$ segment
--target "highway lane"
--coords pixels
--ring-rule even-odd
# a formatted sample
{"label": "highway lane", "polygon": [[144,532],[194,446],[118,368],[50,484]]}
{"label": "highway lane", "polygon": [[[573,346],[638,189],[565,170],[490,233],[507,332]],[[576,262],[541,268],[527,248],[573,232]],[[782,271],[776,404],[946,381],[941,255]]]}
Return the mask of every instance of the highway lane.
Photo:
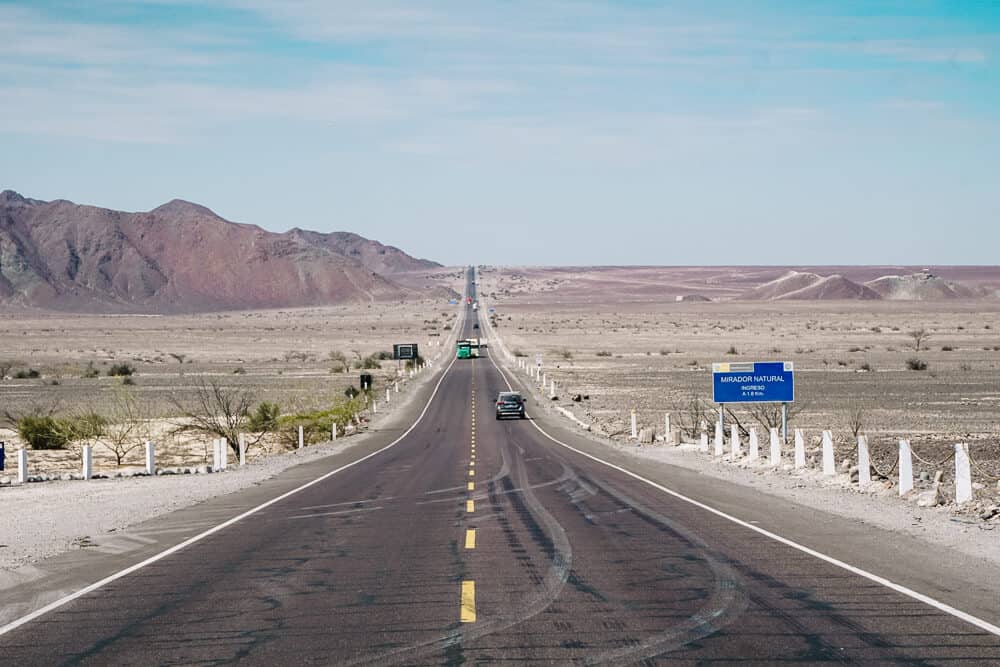
{"label": "highway lane", "polygon": [[253,664],[455,664],[501,659],[606,664],[730,661],[785,662],[861,661],[936,664],[952,659],[981,664],[1000,661],[997,637],[899,594],[754,533],[551,443],[526,420],[495,421],[492,399],[507,384],[487,358],[455,363],[421,423],[397,445],[172,555],[0,637],[0,662],[7,664],[128,664],[244,661]]}

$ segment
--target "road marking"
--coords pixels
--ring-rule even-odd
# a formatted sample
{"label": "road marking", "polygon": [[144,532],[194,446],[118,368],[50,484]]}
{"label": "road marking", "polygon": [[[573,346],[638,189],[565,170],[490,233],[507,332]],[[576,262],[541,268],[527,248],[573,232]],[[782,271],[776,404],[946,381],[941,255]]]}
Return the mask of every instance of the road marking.
{"label": "road marking", "polygon": [[466,530],[465,544],[465,548],[470,550],[476,548],[476,529],[472,528]]}
{"label": "road marking", "polygon": [[468,499],[466,503],[466,511],[469,513],[473,513],[475,508],[474,507],[474,502],[472,499]]}
{"label": "road marking", "polygon": [[475,466],[475,462],[474,460],[470,460],[470,468],[473,468]]}
{"label": "road marking", "polygon": [[66,604],[165,558],[279,502],[390,449],[409,435],[423,419],[437,394],[441,385],[455,363],[456,358],[452,358],[439,379],[425,405],[415,421],[397,438],[383,447],[354,461],[337,468],[265,502],[144,560],[108,576],[73,593],[67,595],[0,627],[0,637]]}
{"label": "road marking", "polygon": [[[942,612],[969,623],[996,636],[1000,636],[1000,627],[890,580],[830,556],[714,508],[610,462],[573,447],[557,439],[541,428],[535,420],[531,420],[531,424],[546,438],[567,449],[653,487],[669,495],[794,549],[888,588],[925,604]],[[490,360],[502,377],[509,390],[513,391],[510,381],[491,356]]]}
{"label": "road marking", "polygon": [[475,473],[476,472],[472,469],[469,470],[469,475],[470,477],[474,477]]}
{"label": "road marking", "polygon": [[475,582],[470,580],[462,581],[461,596],[460,623],[471,623],[476,621],[475,594]]}
{"label": "road marking", "polygon": [[474,482],[468,482],[467,486],[467,490],[469,491],[473,491],[474,489]]}
{"label": "road marking", "polygon": [[382,505],[374,507],[350,509],[351,510],[332,511],[328,512],[297,515],[288,517],[289,520],[300,519],[306,519],[318,517],[345,515],[375,511],[383,509]]}

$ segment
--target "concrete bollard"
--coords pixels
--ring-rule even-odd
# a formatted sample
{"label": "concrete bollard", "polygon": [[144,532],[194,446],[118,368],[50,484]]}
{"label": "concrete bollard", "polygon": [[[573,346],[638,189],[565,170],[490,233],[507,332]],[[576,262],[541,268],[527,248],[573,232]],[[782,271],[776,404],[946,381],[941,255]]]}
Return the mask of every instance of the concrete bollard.
{"label": "concrete bollard", "polygon": [[377,401],[373,401],[372,404],[372,409],[373,415],[376,414],[377,414]]}
{"label": "concrete bollard", "polygon": [[155,447],[153,443],[147,440],[145,443],[145,471],[147,475],[155,475],[156,470],[155,461]]}
{"label": "concrete bollard", "polygon": [[386,403],[388,404],[390,401],[390,390],[387,386],[386,391]]}
{"label": "concrete bollard", "polygon": [[219,439],[213,439],[212,444],[213,452],[213,456],[212,471],[218,471],[220,467],[221,452],[220,443]]}
{"label": "concrete bollard", "polygon": [[670,414],[666,413],[664,417],[664,438],[665,442],[670,442],[671,432],[671,425]]}
{"label": "concrete bollard", "polygon": [[554,379],[551,380],[550,389],[550,399],[554,399],[556,396],[556,383]]}
{"label": "concrete bollard", "polygon": [[795,429],[794,434],[794,466],[797,470],[805,467],[805,456],[804,437],[801,429]]}
{"label": "concrete bollard", "polygon": [[239,443],[239,465],[244,466],[246,462],[246,441],[244,433],[240,433],[238,441]]}
{"label": "concrete bollard", "polygon": [[708,435],[706,431],[702,431],[700,435],[700,439],[699,446],[700,451],[707,452],[709,451],[709,446]]}
{"label": "concrete bollard", "polygon": [[822,471],[824,475],[831,476],[835,474],[836,470],[833,445],[832,433],[829,429],[822,432]]}
{"label": "concrete bollard", "polygon": [[637,430],[637,420],[636,411],[633,409],[631,412],[630,420],[631,430],[631,438],[636,439],[638,435]]}
{"label": "concrete bollard", "polygon": [[337,421],[333,421],[331,425],[331,440],[336,441],[338,433]]}
{"label": "concrete bollard", "polygon": [[781,451],[781,447],[779,431],[777,428],[771,428],[769,433],[770,439],[770,460],[769,462],[771,466],[776,466],[780,465]]}
{"label": "concrete bollard", "polygon": [[91,480],[93,472],[92,459],[92,446],[88,444],[84,444],[82,452],[82,472],[84,480]]}
{"label": "concrete bollard", "polygon": [[866,436],[860,434],[857,439],[858,451],[858,479],[859,489],[863,490],[869,486],[871,482],[871,467],[870,454]]}
{"label": "concrete bollard", "polygon": [[737,425],[733,424],[730,431],[731,457],[734,461],[741,456],[741,445],[739,431]]}
{"label": "concrete bollard", "polygon": [[394,385],[394,391],[395,393],[399,393],[399,383],[397,380]]}
{"label": "concrete bollard", "polygon": [[228,467],[228,439],[224,437],[220,439],[220,466],[221,470],[226,470]]}
{"label": "concrete bollard", "polygon": [[26,483],[28,474],[28,452],[24,449],[19,449],[17,455],[18,483]]}
{"label": "concrete bollard", "polygon": [[304,446],[304,437],[303,428],[300,424],[298,427],[298,449],[302,449]]}
{"label": "concrete bollard", "polygon": [[898,464],[899,476],[899,496],[904,495],[913,489],[912,457],[910,444],[908,440],[899,440],[899,460]]}
{"label": "concrete bollard", "polygon": [[969,450],[967,443],[955,444],[955,460],[956,472],[955,476],[956,498],[956,504],[962,504],[972,500],[972,485]]}
{"label": "concrete bollard", "polygon": [[752,463],[757,461],[759,458],[759,442],[757,432],[755,427],[751,427],[749,431],[749,450],[748,461]]}
{"label": "concrete bollard", "polygon": [[723,428],[721,423],[716,422],[715,427],[714,452],[715,456],[720,457],[724,455],[724,445]]}

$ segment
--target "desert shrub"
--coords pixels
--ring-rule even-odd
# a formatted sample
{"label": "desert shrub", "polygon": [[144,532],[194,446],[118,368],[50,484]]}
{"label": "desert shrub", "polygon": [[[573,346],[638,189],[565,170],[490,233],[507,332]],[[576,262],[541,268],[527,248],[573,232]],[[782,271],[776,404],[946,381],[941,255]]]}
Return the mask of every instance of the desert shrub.
{"label": "desert shrub", "polygon": [[248,429],[253,432],[267,432],[273,430],[277,424],[280,413],[280,407],[276,402],[261,401],[249,415],[247,423]]}
{"label": "desert shrub", "polygon": [[281,442],[287,447],[296,447],[298,440],[298,428],[302,426],[304,441],[309,442],[324,442],[329,440],[332,423],[337,423],[338,433],[343,433],[345,426],[356,420],[359,414],[366,408],[367,402],[363,394],[353,398],[343,399],[334,403],[330,409],[280,416],[277,421],[276,432]]}
{"label": "desert shrub", "polygon": [[127,376],[123,377],[121,382],[123,385],[132,386],[136,384],[135,380],[130,376]]}
{"label": "desert shrub", "polygon": [[125,377],[133,375],[136,369],[127,363],[121,363],[119,364],[114,364],[108,369],[107,374],[110,377]]}
{"label": "desert shrub", "polygon": [[376,355],[374,354],[364,358],[360,363],[358,368],[366,370],[376,369],[380,369],[381,365]]}
{"label": "desert shrub", "polygon": [[87,363],[87,366],[82,373],[81,377],[86,378],[95,378],[99,376],[99,370],[94,366],[92,361]]}
{"label": "desert shrub", "polygon": [[725,354],[730,355],[736,355],[739,353],[738,352],[737,348],[733,345],[731,345]]}
{"label": "desert shrub", "polygon": [[928,368],[928,364],[924,361],[916,357],[912,357],[906,360],[906,365],[907,369],[915,371],[923,371]]}
{"label": "desert shrub", "polygon": [[37,369],[29,368],[29,369],[17,371],[14,375],[14,379],[35,379],[40,377],[41,373]]}
{"label": "desert shrub", "polygon": [[672,352],[669,350],[665,349],[661,349],[658,353],[662,356],[666,356],[670,354]]}
{"label": "desert shrub", "polygon": [[860,370],[870,372],[874,370],[873,366],[868,362],[863,362],[859,367]]}
{"label": "desert shrub", "polygon": [[246,373],[245,369],[242,367],[238,367],[233,370],[233,374],[241,375]]}
{"label": "desert shrub", "polygon": [[514,348],[513,353],[515,357],[528,357],[527,353],[526,353],[519,349],[515,349]]}
{"label": "desert shrub", "polygon": [[941,347],[941,351],[946,352],[954,351],[955,348],[952,346],[946,345]]}
{"label": "desert shrub", "polygon": [[49,415],[26,415],[16,419],[15,428],[20,438],[33,449],[40,450],[52,450],[63,449],[73,438],[74,431],[72,425],[65,420]]}
{"label": "desert shrub", "polygon": [[848,351],[852,353],[861,352],[862,350],[863,349],[857,346],[853,346],[848,349]]}
{"label": "desert shrub", "polygon": [[568,349],[564,349],[559,352],[562,359],[567,360],[572,359],[573,355],[571,351]]}
{"label": "desert shrub", "polygon": [[611,357],[612,355],[613,354],[609,351],[605,350],[601,350],[596,353],[597,358],[598,357]]}
{"label": "desert shrub", "polygon": [[407,360],[404,367],[408,370],[424,364],[425,362],[424,358],[418,354],[416,358],[414,359]]}

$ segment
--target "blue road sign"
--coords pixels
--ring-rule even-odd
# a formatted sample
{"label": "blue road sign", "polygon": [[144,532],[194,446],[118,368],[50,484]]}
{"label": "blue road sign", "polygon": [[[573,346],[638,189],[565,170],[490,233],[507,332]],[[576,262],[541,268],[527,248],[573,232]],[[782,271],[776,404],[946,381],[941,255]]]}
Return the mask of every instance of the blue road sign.
{"label": "blue road sign", "polygon": [[734,362],[734,363],[713,363],[713,401],[717,403],[788,402],[794,402],[794,375],[792,362]]}

